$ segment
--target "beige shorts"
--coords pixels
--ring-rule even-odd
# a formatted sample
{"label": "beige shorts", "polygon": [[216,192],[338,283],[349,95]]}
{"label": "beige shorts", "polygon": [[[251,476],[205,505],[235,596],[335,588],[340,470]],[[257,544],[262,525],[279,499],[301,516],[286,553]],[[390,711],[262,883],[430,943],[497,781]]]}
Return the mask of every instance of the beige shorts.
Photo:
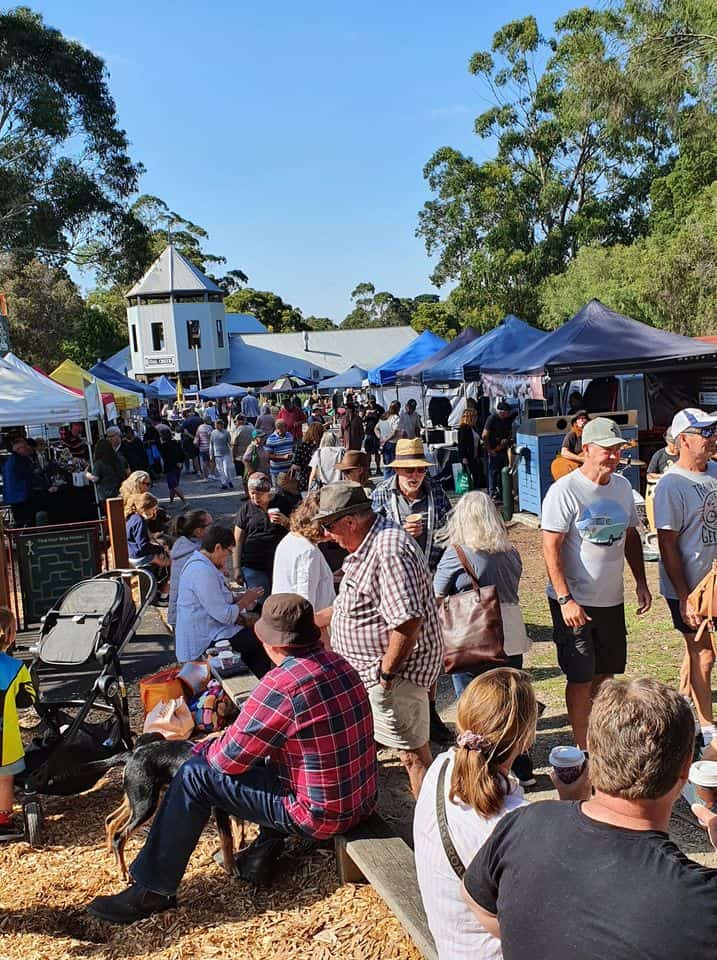
{"label": "beige shorts", "polygon": [[374,725],[374,738],[381,745],[398,750],[415,750],[429,742],[430,723],[428,690],[418,686],[408,680],[397,677],[392,684],[391,689],[386,689],[379,684],[372,685],[368,690]]}

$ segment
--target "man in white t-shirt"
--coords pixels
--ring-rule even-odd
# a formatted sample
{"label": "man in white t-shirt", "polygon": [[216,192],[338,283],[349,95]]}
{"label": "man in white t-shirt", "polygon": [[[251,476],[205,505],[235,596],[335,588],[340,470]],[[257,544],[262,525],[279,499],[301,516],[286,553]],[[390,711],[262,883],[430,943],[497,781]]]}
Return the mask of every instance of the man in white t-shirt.
{"label": "man in white t-shirt", "polygon": [[626,558],[635,579],[639,614],[645,613],[651,606],[651,597],[646,580],[641,541],[636,529],[638,522],[631,486],[624,477],[614,475],[625,442],[617,425],[607,418],[598,417],[585,425],[582,435],[584,464],[550,486],[542,506],[543,553],[550,582],[547,588],[559,664],[566,676],[566,705],[577,746],[585,748],[588,722],[592,701],[604,680],[616,674],[624,673],[626,661],[626,630],[624,612],[624,562]]}
{"label": "man in white t-shirt", "polygon": [[700,623],[687,599],[690,592],[710,570],[717,557],[717,464],[711,460],[716,450],[717,417],[695,408],[688,408],[676,413],[669,431],[679,446],[679,459],[662,477],[655,490],[654,507],[660,554],[660,591],[668,603],[675,628],[684,635],[686,650],[681,673],[681,692],[693,699],[702,730],[703,740],[710,742],[715,735],[712,710],[711,673],[715,657],[709,632],[705,631],[699,641],[695,642],[695,635]]}

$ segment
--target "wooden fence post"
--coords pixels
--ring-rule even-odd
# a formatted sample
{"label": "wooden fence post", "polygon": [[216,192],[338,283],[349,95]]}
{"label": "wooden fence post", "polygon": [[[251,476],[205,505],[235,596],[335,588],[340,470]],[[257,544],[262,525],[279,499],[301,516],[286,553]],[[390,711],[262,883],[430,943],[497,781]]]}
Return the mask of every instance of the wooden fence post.
{"label": "wooden fence post", "polygon": [[129,569],[129,561],[124,512],[124,503],[121,497],[106,499],[106,505],[107,517],[114,569]]}

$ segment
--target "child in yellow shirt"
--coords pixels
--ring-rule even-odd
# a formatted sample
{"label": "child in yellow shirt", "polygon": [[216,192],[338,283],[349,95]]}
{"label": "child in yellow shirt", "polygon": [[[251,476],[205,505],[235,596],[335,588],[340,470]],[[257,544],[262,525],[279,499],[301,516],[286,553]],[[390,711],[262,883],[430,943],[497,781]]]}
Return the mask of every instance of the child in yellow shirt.
{"label": "child in yellow shirt", "polygon": [[25,769],[24,753],[16,708],[31,706],[35,700],[35,690],[27,667],[7,653],[15,641],[16,627],[14,615],[9,609],[0,606],[0,840],[13,839],[22,836],[22,831],[16,827],[13,820],[14,776]]}

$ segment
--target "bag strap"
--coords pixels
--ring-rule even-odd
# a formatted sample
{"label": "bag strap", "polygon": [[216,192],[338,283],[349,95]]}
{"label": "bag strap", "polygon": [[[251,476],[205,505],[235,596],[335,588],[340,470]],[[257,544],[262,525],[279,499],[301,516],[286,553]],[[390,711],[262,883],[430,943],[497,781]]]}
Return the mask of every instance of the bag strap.
{"label": "bag strap", "polygon": [[447,768],[450,758],[446,757],[439,773],[436,791],[436,807],[438,828],[445,853],[451,866],[459,879],[463,879],[466,869],[454,846],[450,835],[446,813],[445,796],[445,780]]}
{"label": "bag strap", "polygon": [[479,580],[476,576],[474,571],[468,560],[462,547],[454,543],[453,547],[464,570],[471,580],[473,589],[477,592],[480,598],[480,587]]}

